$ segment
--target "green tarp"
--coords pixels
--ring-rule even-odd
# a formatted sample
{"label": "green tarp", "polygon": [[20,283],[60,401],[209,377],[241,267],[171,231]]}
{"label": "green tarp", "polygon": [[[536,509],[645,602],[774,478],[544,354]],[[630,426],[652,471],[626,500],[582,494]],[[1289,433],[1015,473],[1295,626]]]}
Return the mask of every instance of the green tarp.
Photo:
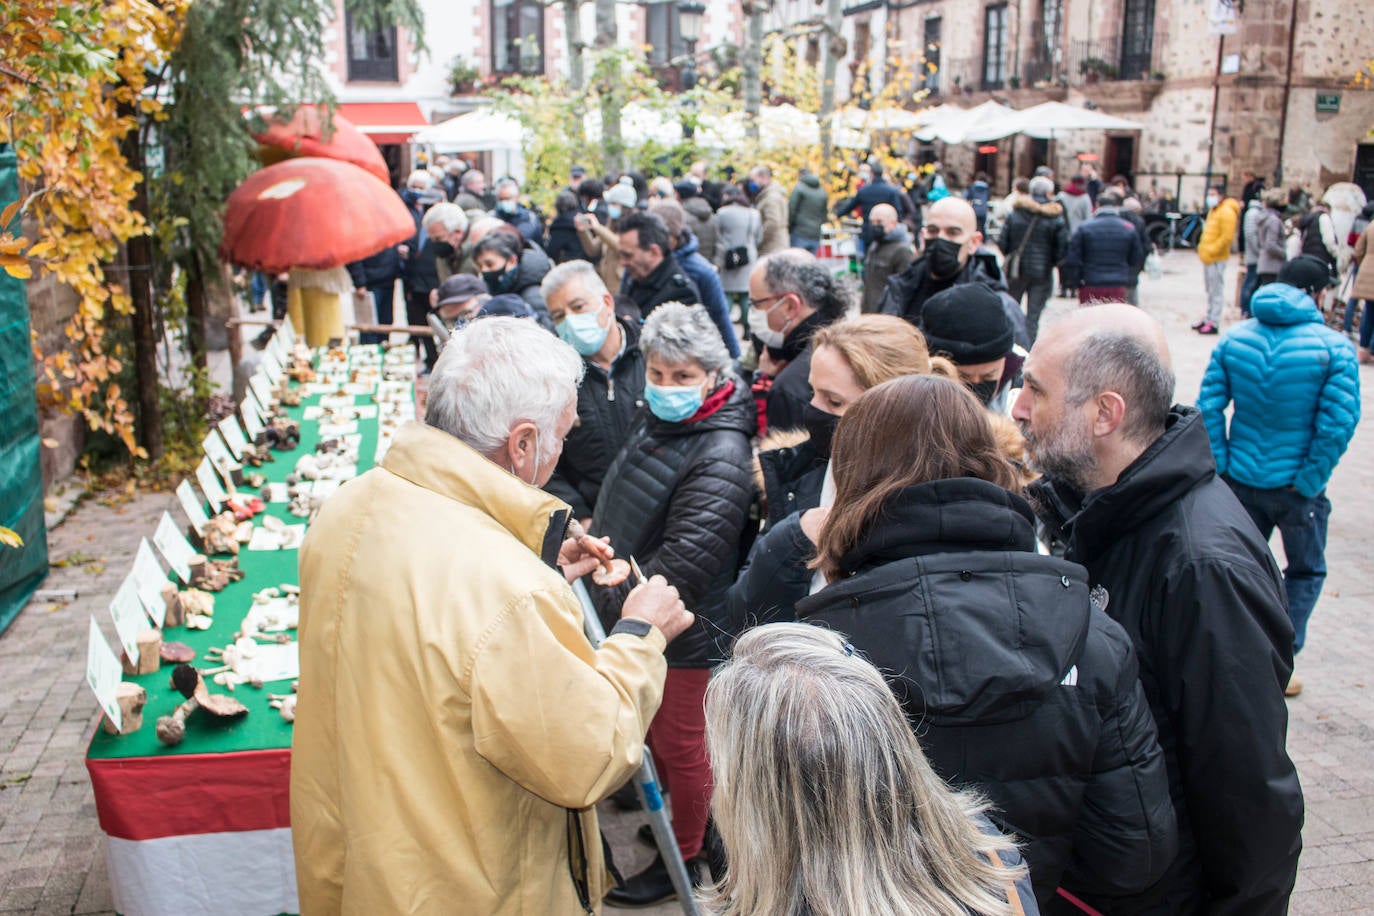
{"label": "green tarp", "polygon": [[[25,543],[20,549],[0,545],[0,633],[9,625],[47,574],[48,559],[39,453],[40,445],[30,333],[30,324],[25,282],[0,271],[0,525],[16,531]],[[7,144],[0,144],[0,211],[18,198],[16,155]],[[18,219],[11,225],[0,229],[19,235]]]}

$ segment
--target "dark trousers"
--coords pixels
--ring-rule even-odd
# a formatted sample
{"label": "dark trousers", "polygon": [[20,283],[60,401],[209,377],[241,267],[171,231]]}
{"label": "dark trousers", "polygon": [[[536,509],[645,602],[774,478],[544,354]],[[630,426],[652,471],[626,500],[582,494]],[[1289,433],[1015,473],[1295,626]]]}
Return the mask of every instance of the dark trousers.
{"label": "dark trousers", "polygon": [[[406,303],[407,320],[410,325],[424,327],[427,323],[427,317],[429,309],[429,291],[408,291]],[[411,341],[419,347],[423,347],[426,369],[432,369],[437,359],[437,348],[433,337],[428,335],[422,336],[412,335]]]}
{"label": "dark trousers", "polygon": [[1305,641],[1305,631],[1326,577],[1325,551],[1331,505],[1324,492],[1308,498],[1291,487],[1276,489],[1259,489],[1231,480],[1228,476],[1227,481],[1265,539],[1270,537],[1276,526],[1279,530],[1287,563],[1283,572],[1289,615],[1294,628],[1294,655],[1300,651]]}
{"label": "dark trousers", "polygon": [[[373,299],[378,325],[389,325],[393,324],[395,281],[391,281],[379,286],[369,287],[369,291]],[[385,343],[389,335],[382,332],[362,332],[359,340],[363,344],[372,344]]]}
{"label": "dark trousers", "polygon": [[1240,310],[1243,317],[1248,318],[1250,314],[1250,301],[1255,291],[1260,286],[1257,264],[1246,264],[1246,271],[1240,294]]}
{"label": "dark trousers", "polygon": [[1025,306],[1027,318],[1027,330],[1032,342],[1036,339],[1039,319],[1047,302],[1054,290],[1054,277],[1046,277],[1041,279],[1027,278],[1015,278],[1008,281],[1010,295],[1020,304],[1023,297],[1028,297]]}

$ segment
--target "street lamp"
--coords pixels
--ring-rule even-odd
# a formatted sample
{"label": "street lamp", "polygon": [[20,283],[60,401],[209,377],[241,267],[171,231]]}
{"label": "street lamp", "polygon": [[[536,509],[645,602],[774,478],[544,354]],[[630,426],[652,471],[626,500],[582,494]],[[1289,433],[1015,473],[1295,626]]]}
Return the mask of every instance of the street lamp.
{"label": "street lamp", "polygon": [[[687,49],[686,61],[680,74],[681,87],[684,92],[694,88],[698,80],[695,55],[696,47],[701,35],[701,31],[706,5],[700,0],[681,0],[677,4],[679,33]],[[683,133],[686,140],[692,139],[693,131],[689,118],[684,118]]]}

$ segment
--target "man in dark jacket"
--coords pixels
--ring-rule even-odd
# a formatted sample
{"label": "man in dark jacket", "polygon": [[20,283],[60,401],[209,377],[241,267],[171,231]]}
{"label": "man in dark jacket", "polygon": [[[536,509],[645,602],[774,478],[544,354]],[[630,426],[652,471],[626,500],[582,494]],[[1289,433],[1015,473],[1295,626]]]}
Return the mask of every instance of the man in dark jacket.
{"label": "man in dark jacket", "polygon": [[1003,255],[1010,296],[1019,303],[1027,296],[1026,311],[1029,336],[1033,342],[1037,333],[1039,318],[1054,289],[1054,269],[1064,258],[1067,253],[1069,234],[1062,204],[1050,199],[1054,192],[1053,180],[1047,177],[1035,177],[1029,183],[1029,195],[1014,194],[1011,202],[1012,210],[1003,226],[998,245]]}
{"label": "man in dark jacket", "polygon": [[1106,190],[1097,199],[1098,211],[1072,234],[1064,262],[1065,286],[1078,288],[1079,303],[1108,302],[1125,302],[1128,287],[1144,262],[1144,249],[1136,229],[1119,214],[1123,198],[1114,190]]}
{"label": "man in dark jacket", "polygon": [[639,324],[616,316],[613,299],[596,270],[587,262],[575,261],[554,267],[540,284],[550,317],[560,337],[582,354],[586,369],[577,397],[578,420],[566,437],[559,462],[545,489],[567,502],[584,527],[588,527],[606,470],[624,443],[643,396],[645,380],[644,359],[638,348]]}
{"label": "man in dark jacket", "polygon": [[884,202],[900,212],[902,208],[901,191],[885,180],[882,165],[876,162],[870,164],[872,171],[872,179],[859,189],[855,195],[837,204],[834,211],[836,217],[843,217],[852,213],[858,208],[865,218],[859,242],[865,247],[871,242],[873,229],[871,221],[872,208]]}
{"label": "man in dark jacket", "polygon": [[[347,268],[355,288],[355,296],[368,295],[372,297],[377,323],[384,326],[392,325],[394,316],[393,309],[394,303],[395,281],[403,276],[403,264],[396,246],[390,246],[365,259],[347,264]],[[364,344],[384,343],[388,335],[380,332],[361,332],[359,341]]]}
{"label": "man in dark jacket", "polygon": [[789,198],[789,234],[791,246],[803,249],[813,254],[817,254],[822,234],[822,227],[826,219],[828,207],[828,196],[817,175],[803,168]]}
{"label": "man in dark jacket", "polygon": [[685,225],[696,238],[701,256],[709,263],[715,263],[719,241],[719,228],[710,205],[700,194],[700,189],[693,181],[684,180],[674,183],[675,193],[685,215]]}
{"label": "man in dark jacket", "polygon": [[915,255],[911,236],[905,225],[899,222],[897,210],[887,204],[878,204],[868,216],[873,227],[872,237],[864,256],[862,313],[874,313],[878,311],[879,304],[888,280],[909,268]]}
{"label": "man in dark jacket", "polygon": [[1284,586],[1268,547],[1229,487],[1217,476],[1205,425],[1196,409],[1170,406],[1174,384],[1164,332],[1151,317],[1131,306],[1111,305],[1079,310],[1043,330],[1025,366],[1025,385],[1013,409],[1035,463],[1045,474],[1031,492],[1043,522],[1067,547],[1065,557],[1086,567],[1096,595],[1131,637],[1166,757],[1181,846],[1173,868],[1150,891],[1129,901],[1105,899],[1084,887],[1079,895],[1098,910],[1178,914],[1208,913],[1264,916],[1284,914],[1295,883],[1303,819],[1303,798],[1295,769],[1285,750],[1287,715],[1283,691],[1291,673],[1293,629],[1285,611]]}
{"label": "man in dark jacket", "polygon": [[672,301],[693,304],[702,302],[699,290],[672,256],[672,245],[669,229],[660,217],[650,213],[637,211],[625,214],[618,223],[620,258],[625,271],[620,293],[637,307],[640,319],[646,319],[658,305]]}
{"label": "man in dark jacket", "polygon": [[919,328],[925,302],[931,296],[958,284],[980,282],[1003,294],[1007,289],[993,255],[980,250],[982,235],[976,230],[976,217],[970,203],[960,198],[946,197],[931,205],[925,224],[925,251],[907,270],[889,279],[880,299],[878,311],[902,317]]}
{"label": "man in dark jacket", "polygon": [[766,423],[769,430],[802,429],[804,408],[814,397],[809,380],[811,357],[810,340],[815,331],[844,317],[851,303],[831,272],[812,255],[799,249],[789,249],[760,259],[751,272],[749,282],[750,309],[749,325],[759,357],[759,371],[772,380],[767,394]]}
{"label": "man in dark jacket", "polygon": [[537,245],[542,244],[544,240],[544,228],[542,218],[519,201],[520,191],[519,183],[514,178],[504,177],[496,181],[496,204],[491,214],[517,229],[526,240]]}
{"label": "man in dark jacket", "polygon": [[702,303],[706,307],[732,358],[739,359],[740,347],[730,315],[729,306],[716,268],[699,251],[699,241],[685,225],[686,211],[674,200],[658,200],[650,204],[649,211],[663,220],[668,229],[674,259],[698,290]]}

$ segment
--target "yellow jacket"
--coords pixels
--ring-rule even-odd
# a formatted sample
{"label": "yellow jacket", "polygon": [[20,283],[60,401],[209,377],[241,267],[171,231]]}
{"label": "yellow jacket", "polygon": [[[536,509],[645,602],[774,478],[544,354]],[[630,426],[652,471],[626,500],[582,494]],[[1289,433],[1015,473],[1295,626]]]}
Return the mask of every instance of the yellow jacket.
{"label": "yellow jacket", "polygon": [[572,875],[585,876],[590,907],[597,912],[606,887],[594,803],[622,784],[639,766],[645,732],[660,703],[666,668],[662,633],[613,635],[595,652],[583,636],[581,607],[560,573],[542,560],[556,556],[570,513],[566,504],[518,480],[443,431],[413,422],[399,431],[382,465],[344,486],[322,509],[301,548],[300,683],[291,772],[291,817],[301,914],[572,914],[584,912]]}
{"label": "yellow jacket", "polygon": [[1210,211],[1205,221],[1202,233],[1197,244],[1197,252],[1200,259],[1204,264],[1221,262],[1228,260],[1238,227],[1239,204],[1235,199],[1225,198]]}

